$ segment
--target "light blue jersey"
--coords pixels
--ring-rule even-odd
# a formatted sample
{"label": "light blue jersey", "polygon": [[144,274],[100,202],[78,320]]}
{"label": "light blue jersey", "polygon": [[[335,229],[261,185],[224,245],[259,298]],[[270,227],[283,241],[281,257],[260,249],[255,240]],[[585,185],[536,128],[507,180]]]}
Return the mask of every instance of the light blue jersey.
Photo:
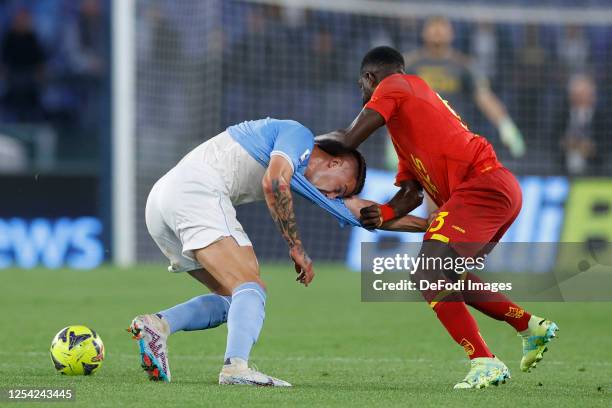
{"label": "light blue jersey", "polygon": [[280,120],[267,118],[262,120],[247,121],[231,126],[227,130],[231,137],[236,141],[253,157],[261,163],[265,163],[264,168],[268,166],[271,156],[276,155],[283,156],[291,163],[294,173],[304,174],[314,145],[314,136],[310,130],[298,122],[291,120]]}
{"label": "light blue jersey", "polygon": [[259,120],[243,122],[226,129],[232,138],[237,142],[256,160],[266,168],[269,164],[271,156],[280,155],[287,159],[292,165],[294,172],[291,182],[292,190],[326,210],[339,220],[342,225],[347,224],[359,227],[359,222],[346,207],[341,199],[329,199],[311,184],[304,175],[314,146],[314,136],[310,130],[298,122],[291,120],[280,120],[267,118]]}

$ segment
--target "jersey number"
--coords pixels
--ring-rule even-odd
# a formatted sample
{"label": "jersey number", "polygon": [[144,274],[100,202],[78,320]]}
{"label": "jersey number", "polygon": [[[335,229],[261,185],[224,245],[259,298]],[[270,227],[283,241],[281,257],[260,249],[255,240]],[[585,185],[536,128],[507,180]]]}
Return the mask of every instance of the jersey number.
{"label": "jersey number", "polygon": [[427,171],[422,161],[417,157],[411,154],[411,158],[413,163],[413,167],[416,171],[421,177],[421,181],[423,185],[432,198],[437,197],[438,193],[438,189],[433,183],[430,176]]}
{"label": "jersey number", "polygon": [[449,215],[449,213],[445,211],[440,211],[437,216],[432,222],[429,228],[428,227],[428,232],[435,232],[440,230],[443,226],[445,222],[444,218]]}

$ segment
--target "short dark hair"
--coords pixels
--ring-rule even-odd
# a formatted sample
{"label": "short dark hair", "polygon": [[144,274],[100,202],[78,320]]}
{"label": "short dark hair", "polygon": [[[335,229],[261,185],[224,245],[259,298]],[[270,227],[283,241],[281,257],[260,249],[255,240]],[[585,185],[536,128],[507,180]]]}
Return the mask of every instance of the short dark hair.
{"label": "short dark hair", "polygon": [[401,53],[392,47],[386,46],[380,46],[372,49],[366,54],[362,60],[361,67],[361,72],[363,73],[367,67],[383,67],[393,69],[398,69],[403,70],[405,63],[404,59]]}
{"label": "short dark hair", "polygon": [[355,188],[351,194],[352,195],[358,195],[363,189],[365,182],[367,166],[364,158],[358,150],[350,148],[339,142],[334,140],[325,139],[316,142],[316,146],[331,156],[337,157],[347,155],[354,157],[357,163],[357,179]]}

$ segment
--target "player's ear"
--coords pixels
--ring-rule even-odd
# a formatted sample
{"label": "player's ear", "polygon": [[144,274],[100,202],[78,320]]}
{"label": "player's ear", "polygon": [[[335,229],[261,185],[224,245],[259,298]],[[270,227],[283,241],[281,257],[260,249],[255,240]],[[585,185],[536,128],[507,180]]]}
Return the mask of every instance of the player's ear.
{"label": "player's ear", "polygon": [[343,161],[341,158],[337,157],[334,157],[329,161],[328,166],[330,168],[334,168],[341,167],[343,163]]}
{"label": "player's ear", "polygon": [[371,72],[368,71],[363,74],[363,78],[365,82],[369,87],[373,87],[376,81],[376,79],[375,75]]}

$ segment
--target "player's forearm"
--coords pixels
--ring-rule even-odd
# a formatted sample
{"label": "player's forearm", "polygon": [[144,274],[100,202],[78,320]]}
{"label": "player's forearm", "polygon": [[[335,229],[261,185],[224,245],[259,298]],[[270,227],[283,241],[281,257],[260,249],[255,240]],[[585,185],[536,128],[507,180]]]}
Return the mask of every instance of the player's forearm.
{"label": "player's forearm", "polygon": [[290,248],[298,246],[301,247],[302,243],[299,236],[296,218],[294,213],[292,195],[290,189],[290,184],[281,176],[272,178],[264,182],[264,189],[265,199],[269,210],[272,217]]}
{"label": "player's forearm", "polygon": [[363,199],[356,196],[352,196],[344,199],[344,204],[349,210],[356,218],[360,218],[361,214],[360,213],[362,208],[374,205],[378,205],[377,203],[372,201]]}
{"label": "player's forearm", "polygon": [[523,156],[525,152],[525,143],[522,134],[508,114],[506,109],[502,102],[489,90],[482,90],[477,93],[476,100],[479,107],[488,119],[497,126],[502,143],[507,146],[513,156],[518,158]]}
{"label": "player's forearm", "polygon": [[342,129],[339,129],[325,134],[319,135],[315,137],[315,141],[325,140],[329,140],[338,142],[344,144],[344,142],[346,135],[346,130]]}
{"label": "player's forearm", "polygon": [[390,231],[413,232],[425,232],[428,227],[428,220],[423,218],[410,215],[405,215],[405,216],[386,222],[378,229]]}
{"label": "player's forearm", "polygon": [[387,204],[392,208],[396,217],[400,217],[409,213],[421,205],[424,197],[422,188],[418,182],[410,180],[403,183],[400,190],[395,195]]}
{"label": "player's forearm", "polygon": [[[419,206],[423,200],[423,193],[422,188],[419,183],[414,180],[408,180],[403,182],[400,190],[387,204],[381,205],[374,203],[361,208],[359,211],[359,218],[361,226],[369,230],[379,229],[390,221],[395,220],[404,216]],[[362,204],[358,201],[355,203],[348,203],[356,206]],[[354,209],[349,204],[349,208],[353,213]]]}
{"label": "player's forearm", "polygon": [[486,118],[496,126],[500,126],[501,123],[509,118],[507,111],[503,104],[489,89],[483,89],[476,92],[476,103]]}
{"label": "player's forearm", "polygon": [[371,109],[364,108],[350,125],[347,129],[340,129],[317,137],[316,140],[327,139],[337,141],[350,148],[356,149],[362,143],[377,129],[385,125],[385,120],[379,113]]}

